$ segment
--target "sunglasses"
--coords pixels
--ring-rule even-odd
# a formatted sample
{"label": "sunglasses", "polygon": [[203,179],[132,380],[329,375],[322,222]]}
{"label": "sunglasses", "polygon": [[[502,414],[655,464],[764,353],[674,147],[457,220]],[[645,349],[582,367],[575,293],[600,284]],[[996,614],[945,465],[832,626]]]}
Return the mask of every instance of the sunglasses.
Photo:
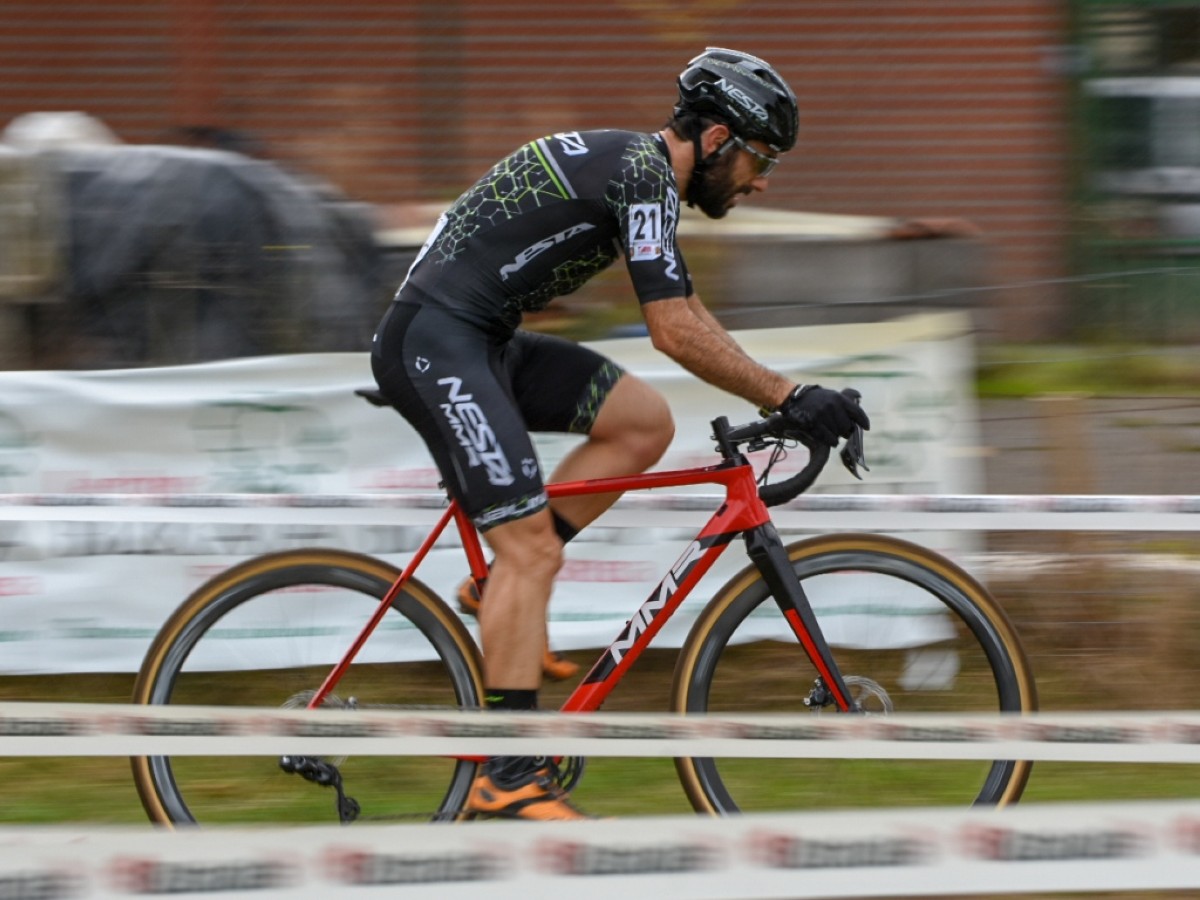
{"label": "sunglasses", "polygon": [[755,161],[755,168],[757,177],[768,177],[780,161],[779,157],[767,155],[757,150],[741,138],[731,134],[730,139],[735,143],[737,147],[752,156]]}

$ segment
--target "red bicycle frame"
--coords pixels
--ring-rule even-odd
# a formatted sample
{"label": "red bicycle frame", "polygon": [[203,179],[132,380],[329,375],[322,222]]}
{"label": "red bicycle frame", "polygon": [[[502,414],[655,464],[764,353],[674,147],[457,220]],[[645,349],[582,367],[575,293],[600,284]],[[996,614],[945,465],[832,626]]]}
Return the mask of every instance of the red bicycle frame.
{"label": "red bicycle frame", "polygon": [[[547,485],[549,498],[710,484],[722,485],[725,500],[563,704],[562,712],[596,711],[623,676],[736,536],[745,534],[750,557],[759,568],[791,628],[809,656],[840,710],[850,710],[849,694],[789,562],[759,492],[751,465],[740,455],[722,465]],[[472,576],[480,583],[489,572],[478,532],[456,501],[452,501],[382,600],[369,621],[308,703],[309,708],[319,707],[334,688],[404,586],[452,520],[456,523]]]}

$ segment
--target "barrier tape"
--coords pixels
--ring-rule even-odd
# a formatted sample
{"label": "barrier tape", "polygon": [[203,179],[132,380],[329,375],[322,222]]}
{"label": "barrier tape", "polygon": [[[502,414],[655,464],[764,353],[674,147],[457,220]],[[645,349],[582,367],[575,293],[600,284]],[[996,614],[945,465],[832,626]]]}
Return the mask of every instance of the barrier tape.
{"label": "barrier tape", "polygon": [[569,896],[574,900],[648,897],[729,898],[833,898],[1149,890],[1186,890],[1200,887],[1200,802],[1025,806],[997,810],[908,810],[741,816],[733,818],[661,817],[566,823],[467,823],[452,826],[402,825],[276,829],[209,829],[168,832],[129,828],[97,830],[0,828],[0,900],[47,900],[181,894],[289,900],[427,896],[476,900],[481,896]]}
{"label": "barrier tape", "polygon": [[[875,530],[905,530],[909,529],[1190,531],[1200,529],[1200,495],[855,495],[817,494],[802,496],[772,513],[779,524],[812,523],[811,513],[820,513],[821,529],[855,528]],[[447,503],[444,495],[435,491],[385,494],[0,494],[0,521],[277,522],[296,524],[429,522]],[[719,505],[720,495],[713,493],[674,494],[651,492],[626,494],[604,520],[605,524],[668,525],[681,521],[694,522],[696,516],[682,513],[711,512]]]}
{"label": "barrier tape", "polygon": [[[1200,514],[1200,495],[994,495],[910,494],[899,495],[805,494],[788,503],[784,508],[806,511],[1023,512],[1077,513],[1085,512]],[[0,507],[77,508],[98,507],[209,508],[445,508],[446,496],[438,491],[343,494],[258,494],[254,493],[170,494],[0,493]],[[619,502],[624,505],[671,509],[710,509],[722,495],[714,492],[680,494],[654,492],[626,494]]]}
{"label": "barrier tape", "polygon": [[82,704],[0,703],[0,757],[22,756],[243,755],[309,754],[430,755],[704,756],[758,758],[961,759],[1200,764],[1200,712],[1034,714],[1026,716],[926,714],[857,717],[834,715],[665,715],[630,713],[526,713],[486,714],[478,711],[298,710],[248,708]]}

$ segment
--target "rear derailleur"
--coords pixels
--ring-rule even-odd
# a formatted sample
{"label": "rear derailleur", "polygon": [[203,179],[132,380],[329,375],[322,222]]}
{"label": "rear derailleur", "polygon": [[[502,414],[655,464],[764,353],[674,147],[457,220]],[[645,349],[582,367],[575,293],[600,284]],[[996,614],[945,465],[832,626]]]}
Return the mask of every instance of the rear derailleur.
{"label": "rear derailleur", "polygon": [[318,757],[298,756],[282,756],[279,760],[280,769],[290,774],[298,774],[306,780],[322,786],[332,786],[336,792],[336,808],[341,824],[348,824],[353,822],[359,817],[361,810],[360,804],[353,798],[346,795],[343,786],[343,779],[337,766]]}

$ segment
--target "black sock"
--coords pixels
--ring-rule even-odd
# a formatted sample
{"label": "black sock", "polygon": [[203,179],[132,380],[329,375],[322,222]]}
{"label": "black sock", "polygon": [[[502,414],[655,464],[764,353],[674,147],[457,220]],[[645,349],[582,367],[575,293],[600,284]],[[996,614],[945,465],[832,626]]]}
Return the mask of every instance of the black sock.
{"label": "black sock", "polygon": [[538,690],[526,689],[485,688],[484,694],[485,704],[488,709],[493,709],[517,711],[531,711],[537,709],[538,697]]}
{"label": "black sock", "polygon": [[551,510],[555,531],[564,544],[568,543],[580,532],[556,512]]}
{"label": "black sock", "polygon": [[[498,787],[509,789],[521,785],[545,763],[542,757],[490,757],[484,764],[483,769]],[[485,689],[484,697],[487,708],[494,710],[531,711],[537,708],[538,691],[525,689]]]}

